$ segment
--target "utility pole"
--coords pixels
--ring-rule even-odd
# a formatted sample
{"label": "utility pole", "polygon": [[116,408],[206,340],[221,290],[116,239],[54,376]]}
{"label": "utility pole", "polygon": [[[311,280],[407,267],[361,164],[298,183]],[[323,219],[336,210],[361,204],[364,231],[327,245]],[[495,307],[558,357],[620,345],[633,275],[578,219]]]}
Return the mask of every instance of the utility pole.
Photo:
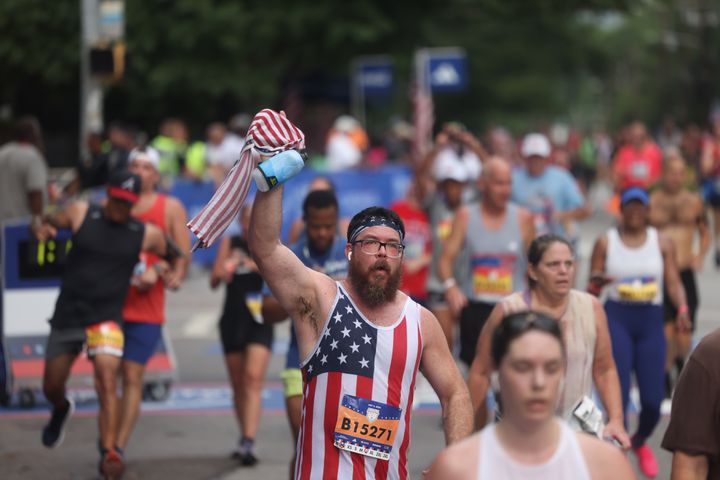
{"label": "utility pole", "polygon": [[79,118],[80,123],[79,140],[79,149],[82,160],[87,160],[89,155],[87,144],[87,137],[90,132],[101,132],[103,128],[102,108],[103,100],[103,92],[99,79],[91,75],[90,62],[90,53],[91,47],[99,43],[100,39],[99,25],[99,0],[80,0],[81,15],[80,70],[81,84]]}

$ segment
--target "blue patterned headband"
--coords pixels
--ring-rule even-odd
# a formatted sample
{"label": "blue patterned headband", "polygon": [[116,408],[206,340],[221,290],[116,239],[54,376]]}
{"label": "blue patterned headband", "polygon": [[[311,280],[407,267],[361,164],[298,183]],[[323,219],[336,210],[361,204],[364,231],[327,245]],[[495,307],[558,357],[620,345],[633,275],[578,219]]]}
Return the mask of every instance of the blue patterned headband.
{"label": "blue patterned headband", "polygon": [[365,218],[362,222],[358,223],[354,230],[348,234],[348,243],[353,243],[361,232],[368,228],[378,226],[385,226],[397,231],[401,242],[404,240],[404,235],[403,230],[399,224],[391,218],[383,215],[373,215]]}

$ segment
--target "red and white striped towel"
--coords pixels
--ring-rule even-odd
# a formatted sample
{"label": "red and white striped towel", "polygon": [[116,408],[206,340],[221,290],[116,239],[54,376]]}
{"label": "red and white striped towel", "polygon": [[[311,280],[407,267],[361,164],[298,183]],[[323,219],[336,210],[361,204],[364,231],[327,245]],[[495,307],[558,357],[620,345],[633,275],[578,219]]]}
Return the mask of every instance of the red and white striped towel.
{"label": "red and white striped towel", "polygon": [[270,109],[264,109],[257,113],[251,124],[246,137],[246,142],[237,160],[207,205],[192,219],[188,222],[187,227],[199,238],[193,249],[211,246],[224,232],[237,215],[245,200],[250,186],[252,171],[256,166],[261,155],[270,156],[291,149],[305,149],[304,133],[284,116]]}

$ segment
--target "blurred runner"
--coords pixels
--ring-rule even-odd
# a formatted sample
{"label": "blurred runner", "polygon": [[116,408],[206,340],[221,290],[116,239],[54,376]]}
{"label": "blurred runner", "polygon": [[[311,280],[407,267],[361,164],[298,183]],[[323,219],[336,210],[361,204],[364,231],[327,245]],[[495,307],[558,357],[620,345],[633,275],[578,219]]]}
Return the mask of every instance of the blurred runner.
{"label": "blurred runner", "polygon": [[714,118],[711,125],[712,129],[711,135],[706,138],[703,144],[700,166],[700,170],[703,180],[703,191],[705,202],[712,208],[713,215],[715,250],[715,263],[717,268],[720,268],[720,115],[718,118]]}
{"label": "blurred runner", "polygon": [[[650,198],[650,223],[662,234],[673,240],[675,247],[675,260],[687,299],[688,313],[691,324],[691,330],[678,330],[675,323],[677,312],[665,287],[664,301],[665,335],[667,343],[667,357],[665,365],[665,396],[669,399],[672,389],[671,373],[674,363],[679,375],[690,349],[690,345],[695,326],[696,315],[699,304],[698,290],[696,284],[696,272],[701,271],[705,257],[710,246],[711,238],[702,200],[699,194],[684,189],[686,165],[682,157],[672,156],[666,161],[661,187],[653,192]],[[699,237],[699,248],[696,253],[693,247],[696,233]]]}
{"label": "blurred runner", "polygon": [[446,449],[438,455],[425,478],[432,480],[487,480],[492,479],[515,480],[566,480],[631,479],[636,478],[628,461],[618,449],[587,434],[573,431],[567,424],[555,416],[555,406],[561,397],[568,356],[561,329],[556,321],[542,314],[530,312],[524,312],[505,316],[494,331],[491,340],[492,364],[497,373],[502,396],[502,421],[487,426],[480,432]]}
{"label": "blurred runner", "polygon": [[[438,266],[439,277],[445,289],[445,298],[454,317],[460,317],[460,358],[468,367],[472,364],[478,337],[488,317],[497,303],[512,292],[526,290],[526,252],[535,235],[532,217],[528,211],[509,202],[512,182],[511,166],[503,159],[493,156],[484,166],[479,185],[482,198],[481,202],[460,207],[451,228],[451,233],[443,249]],[[463,269],[466,275],[458,280],[453,275],[453,265],[463,249],[469,257],[469,268]]]}
{"label": "blurred runner", "polygon": [[421,305],[427,306],[428,295],[427,284],[432,254],[432,238],[430,224],[426,213],[422,206],[418,193],[418,186],[414,182],[409,185],[405,198],[392,204],[390,208],[397,213],[405,225],[406,231],[403,270],[400,289]]}
{"label": "blurred runner", "polygon": [[[177,290],[186,275],[189,262],[189,255],[176,258],[169,266],[154,253],[143,251],[140,256],[141,261],[137,277],[131,286],[125,301],[123,331],[125,342],[122,367],[123,384],[117,446],[124,451],[139,415],[142,398],[144,373],[147,363],[154,353],[162,334],[162,329],[165,322],[165,288]],[[130,171],[141,178],[141,188],[139,198],[131,210],[133,217],[145,223],[149,223],[158,228],[173,241],[182,252],[190,252],[190,242],[185,225],[187,221],[187,214],[180,201],[173,197],[155,192],[160,181],[159,165],[160,157],[151,146],[144,149],[135,149],[129,154]]]}
{"label": "blurred runner", "polygon": [[[454,343],[456,318],[452,313],[444,298],[444,287],[438,276],[438,264],[441,252],[450,234],[455,213],[460,206],[474,197],[474,192],[470,185],[471,173],[461,156],[465,151],[474,149],[474,158],[488,158],[477,140],[470,133],[461,135],[459,128],[450,124],[444,127],[442,131],[437,134],[433,148],[415,169],[415,179],[417,191],[429,219],[432,237],[432,255],[427,284],[428,299],[427,306],[439,321],[448,344],[451,350]],[[467,269],[467,262],[459,257],[454,266],[454,273],[459,276],[465,275],[463,269]],[[478,176],[482,166],[476,165],[476,169]]]}
{"label": "blurred runner", "polygon": [[665,286],[677,311],[676,323],[679,330],[689,329],[688,310],[685,293],[675,264],[676,254],[673,242],[648,224],[649,197],[645,190],[634,186],[621,194],[621,218],[619,227],[614,227],[596,241],[591,258],[590,288],[597,294],[607,284],[603,296],[612,343],[612,351],[621,385],[624,412],[628,411],[631,375],[634,371],[640,395],[640,410],[637,430],[631,440],[642,473],[651,479],[658,475],[658,465],[652,449],[646,442],[653,432],[660,418],[660,409],[663,398],[666,345],[663,326],[663,286]]}
{"label": "blurred runner", "polygon": [[[287,237],[287,243],[291,245],[295,244],[305,233],[305,221],[303,216],[294,220],[290,227]],[[329,177],[321,175],[313,178],[308,185],[308,193],[318,190],[327,190],[332,192],[337,195],[335,187],[333,183]],[[346,234],[349,221],[347,218],[340,218],[338,221],[338,232],[342,237]]]}
{"label": "blurred runner", "polygon": [[54,313],[50,321],[51,331],[47,341],[43,388],[45,396],[52,407],[52,415],[42,434],[42,443],[51,449],[62,442],[67,422],[74,410],[74,402],[66,395],[66,385],[73,362],[84,348],[94,367],[95,386],[99,403],[98,419],[100,435],[101,458],[99,468],[101,475],[108,478],[119,478],[124,468],[123,452],[117,447],[118,421],[117,379],[123,354],[122,308],[130,285],[130,281],[141,251],[150,251],[163,256],[166,252],[166,243],[161,230],[131,217],[131,207],[138,199],[141,181],[139,177],[128,172],[119,172],[112,176],[107,190],[108,200],[104,206],[100,207],[83,202],[72,203],[50,216],[41,225],[33,225],[33,232],[38,239],[44,241],[55,236],[58,229],[66,228],[73,231],[72,244]]}
{"label": "blurred runner", "polygon": [[621,130],[622,142],[618,141],[618,149],[614,157],[612,167],[612,181],[615,194],[609,204],[610,214],[620,215],[620,193],[631,187],[639,187],[647,190],[661,178],[663,154],[657,145],[649,136],[645,125],[641,122],[635,121]]}
{"label": "blurred runner", "polygon": [[525,163],[525,168],[517,169],[513,172],[512,187],[512,201],[528,209],[534,218],[536,236],[551,233],[562,235],[566,234],[564,225],[574,220],[581,220],[589,215],[582,195],[573,177],[565,170],[550,164],[551,146],[546,136],[539,133],[531,133],[524,137],[521,147],[521,153]]}
{"label": "blurred runner", "polygon": [[240,431],[240,437],[232,455],[246,466],[255,465],[258,461],[254,445],[262,410],[262,388],[271,355],[273,336],[273,326],[263,324],[261,315],[262,301],[261,293],[263,282],[256,265],[250,256],[247,244],[247,235],[251,211],[249,206],[243,206],[240,212],[241,234],[236,236],[224,237],[220,245],[210,278],[210,286],[215,289],[222,281],[227,285],[222,315],[219,322],[220,335],[227,369],[232,389],[235,412]]}
{"label": "blurred runner", "polygon": [[569,242],[562,237],[554,235],[544,235],[533,240],[527,253],[528,273],[528,289],[508,296],[496,305],[478,339],[477,352],[469,373],[468,382],[476,416],[476,428],[482,428],[487,421],[486,395],[491,386],[490,375],[492,370],[491,349],[491,339],[495,329],[505,315],[529,310],[541,312],[557,320],[562,331],[567,357],[565,382],[561,391],[560,401],[556,404],[556,413],[579,427],[574,414],[576,408],[586,397],[591,398],[594,384],[608,416],[608,422],[598,433],[604,438],[614,438],[625,448],[629,448],[630,441],[623,425],[623,414],[619,381],[612,354],[606,316],[600,303],[590,294],[573,289],[571,284],[575,274],[575,255]]}
{"label": "blurred runner", "polygon": [[[334,192],[330,190],[316,190],[309,192],[303,203],[303,217],[305,229],[299,240],[290,247],[292,251],[307,267],[324,274],[336,280],[342,280],[347,276],[348,262],[345,256],[345,240],[338,230],[338,205]],[[295,329],[291,322],[290,331],[290,343],[287,354],[285,369],[282,374],[287,414],[296,448],[301,421],[303,383],[299,350]],[[288,319],[288,314],[268,289],[263,298],[263,318],[266,323],[274,323]],[[294,452],[290,469],[290,476],[292,479],[297,452]]]}

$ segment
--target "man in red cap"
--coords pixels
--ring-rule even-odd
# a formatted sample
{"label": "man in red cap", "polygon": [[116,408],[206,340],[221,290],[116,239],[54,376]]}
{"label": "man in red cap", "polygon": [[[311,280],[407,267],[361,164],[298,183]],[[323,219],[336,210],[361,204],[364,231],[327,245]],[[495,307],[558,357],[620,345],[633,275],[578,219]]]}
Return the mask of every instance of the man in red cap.
{"label": "man in red cap", "polygon": [[101,457],[100,472],[105,478],[118,478],[124,468],[122,454],[116,447],[118,406],[116,381],[123,354],[122,308],[141,249],[166,256],[167,244],[160,229],[132,218],[130,214],[132,206],[138,200],[141,182],[137,175],[124,171],[112,175],[107,190],[108,199],[101,207],[80,201],[71,204],[38,222],[34,222],[31,229],[38,240],[44,241],[55,236],[58,229],[70,229],[72,233],[72,244],[54,313],[50,320],[51,330],[46,347],[43,391],[52,408],[52,415],[42,434],[42,443],[50,449],[61,443],[67,422],[74,409],[73,400],[66,395],[66,384],[74,361],[84,348],[94,367],[95,387],[98,395]]}

